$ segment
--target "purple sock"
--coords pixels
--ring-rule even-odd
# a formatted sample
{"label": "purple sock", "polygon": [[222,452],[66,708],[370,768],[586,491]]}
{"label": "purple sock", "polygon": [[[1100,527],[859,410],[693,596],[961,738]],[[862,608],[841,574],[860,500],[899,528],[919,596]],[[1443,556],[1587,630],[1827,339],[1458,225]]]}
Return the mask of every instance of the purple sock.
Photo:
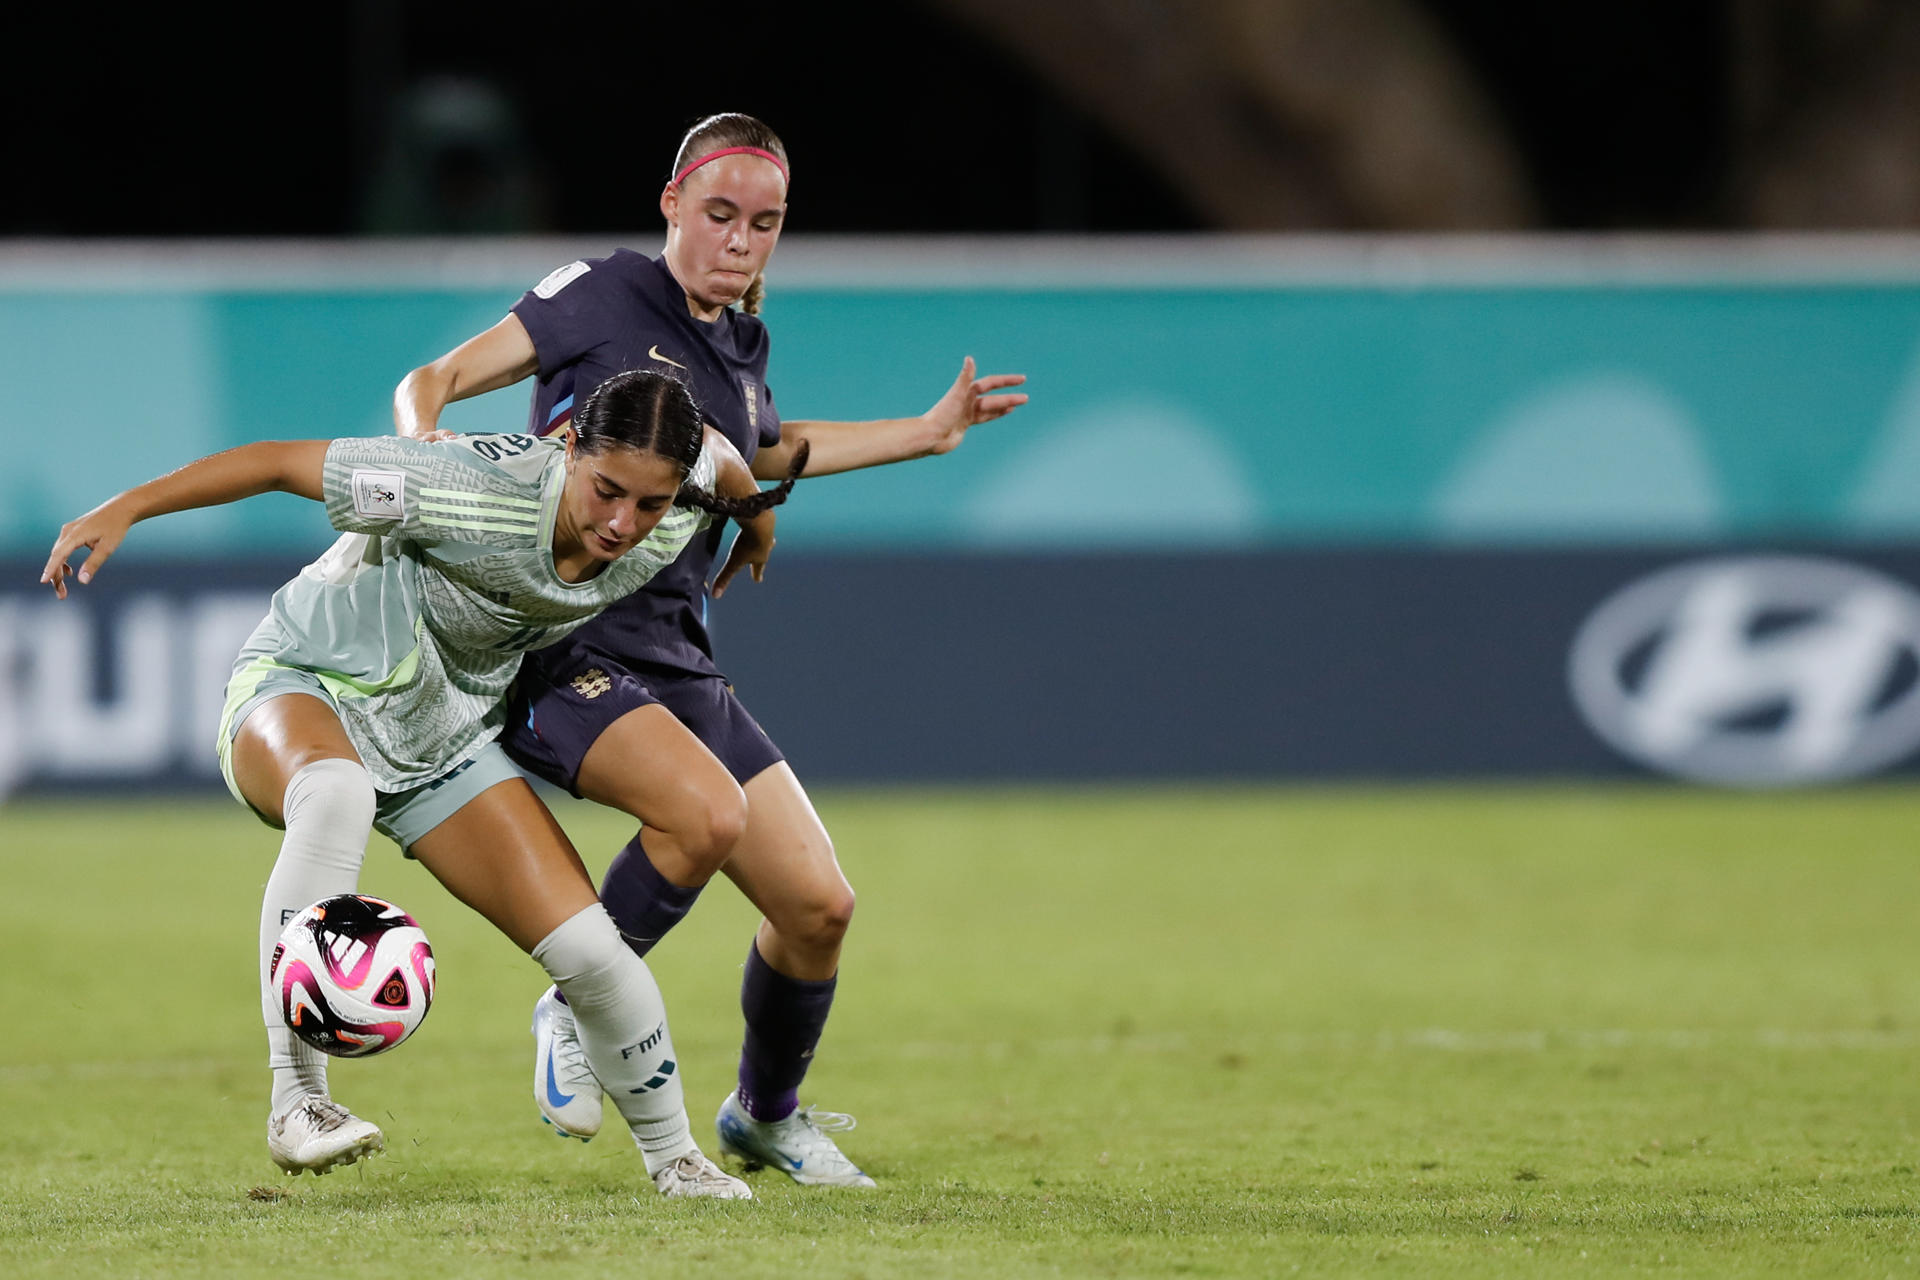
{"label": "purple sock", "polygon": [[691,909],[703,886],[683,887],[672,884],[655,868],[643,849],[641,835],[637,835],[612,861],[601,885],[600,898],[631,950],[643,957]]}
{"label": "purple sock", "polygon": [[797,1108],[798,1088],[807,1071],[831,1009],[837,978],[811,982],[782,975],[766,963],[755,946],[750,946],[741,991],[741,1007],[747,1025],[738,1072],[740,1105],[757,1121],[780,1120]]}

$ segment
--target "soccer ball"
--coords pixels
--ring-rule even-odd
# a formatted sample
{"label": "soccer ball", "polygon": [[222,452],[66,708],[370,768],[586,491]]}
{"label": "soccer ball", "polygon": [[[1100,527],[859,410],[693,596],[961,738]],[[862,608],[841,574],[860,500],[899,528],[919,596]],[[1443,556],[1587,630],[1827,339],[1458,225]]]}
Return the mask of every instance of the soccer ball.
{"label": "soccer ball", "polygon": [[322,900],[298,913],[283,929],[270,961],[269,980],[287,1025],[302,1041],[331,1056],[361,1057],[384,1052],[400,1044],[422,1023],[432,1003],[435,981],[435,965],[430,944],[416,920],[394,904],[369,895],[344,894]]}

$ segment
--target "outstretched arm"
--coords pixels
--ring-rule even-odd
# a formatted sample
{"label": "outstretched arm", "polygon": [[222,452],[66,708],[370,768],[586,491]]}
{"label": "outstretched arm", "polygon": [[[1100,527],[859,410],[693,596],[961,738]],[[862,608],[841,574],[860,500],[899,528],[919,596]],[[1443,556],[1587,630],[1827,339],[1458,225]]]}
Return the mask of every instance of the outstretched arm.
{"label": "outstretched arm", "polygon": [[288,492],[322,502],[324,466],[329,440],[308,441],[252,443],[201,459],[116,496],[63,527],[43,571],[40,582],[52,585],[58,598],[66,598],[67,558],[84,545],[91,552],[75,576],[85,585],[113,554],[133,523],[170,512],[221,505],[266,492]]}
{"label": "outstretched arm", "polygon": [[812,448],[803,475],[813,477],[948,452],[959,446],[969,427],[1001,418],[1028,401],[1027,393],[1004,393],[1025,383],[1025,375],[1009,374],[976,377],[974,359],[967,356],[956,381],[933,407],[919,417],[865,422],[793,421],[783,423],[780,442],[756,454],[752,470],[760,479],[782,479],[801,440]]}
{"label": "outstretched arm", "polygon": [[538,358],[532,341],[518,316],[510,312],[504,319],[433,362],[410,372],[395,389],[393,412],[397,434],[427,441],[451,438],[455,433],[437,428],[437,420],[447,404],[508,386],[538,371]]}

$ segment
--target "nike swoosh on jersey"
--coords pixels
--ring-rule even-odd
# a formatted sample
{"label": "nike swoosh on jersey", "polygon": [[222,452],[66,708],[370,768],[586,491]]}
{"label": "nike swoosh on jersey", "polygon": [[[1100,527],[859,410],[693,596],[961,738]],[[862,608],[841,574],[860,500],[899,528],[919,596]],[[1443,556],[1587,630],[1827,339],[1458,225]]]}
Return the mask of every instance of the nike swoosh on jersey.
{"label": "nike swoosh on jersey", "polygon": [[685,370],[686,366],[660,353],[656,343],[650,349],[648,353],[649,358]]}

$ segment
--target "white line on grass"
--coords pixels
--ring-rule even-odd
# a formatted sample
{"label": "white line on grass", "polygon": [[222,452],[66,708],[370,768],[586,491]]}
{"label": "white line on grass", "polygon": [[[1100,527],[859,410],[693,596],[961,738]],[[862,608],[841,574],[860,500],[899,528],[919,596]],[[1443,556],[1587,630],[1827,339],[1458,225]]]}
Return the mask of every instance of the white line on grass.
{"label": "white line on grass", "polygon": [[[1568,1029],[1499,1031],[1423,1028],[1362,1033],[1349,1031],[1146,1035],[1040,1038],[1030,1040],[869,1042],[835,1045],[835,1057],[913,1059],[975,1057],[999,1059],[1033,1055],[1163,1052],[1191,1052],[1202,1044],[1215,1048],[1256,1048],[1295,1053],[1371,1051],[1381,1053],[1417,1051],[1481,1053],[1538,1053],[1556,1050],[1643,1049],[1665,1051],[1748,1048],[1794,1051],[1897,1051],[1920,1047],[1920,1031],[1841,1028],[1820,1030],[1764,1029]],[[236,1065],[228,1059],[201,1059],[0,1064],[0,1082],[32,1082],[56,1078],[77,1079],[210,1075]]]}
{"label": "white line on grass", "polygon": [[836,1046],[835,1054],[917,1058],[977,1056],[999,1058],[1035,1054],[1192,1051],[1200,1039],[1211,1046],[1243,1046],[1298,1053],[1375,1051],[1385,1053],[1411,1051],[1494,1053],[1536,1053],[1555,1050],[1646,1049],[1674,1051],[1732,1047],[1803,1051],[1889,1051],[1920,1047],[1920,1032],[1861,1028],[1813,1030],[1778,1029],[1568,1029],[1499,1031],[1424,1028],[1399,1030],[1253,1033],[1228,1032],[1199,1038],[1188,1034],[1126,1035],[986,1041],[908,1041],[890,1045]]}
{"label": "white line on grass", "polygon": [[228,1059],[197,1058],[193,1059],[164,1059],[11,1064],[0,1066],[0,1082],[28,1082],[54,1078],[67,1079],[151,1078],[156,1076],[183,1077],[212,1074],[233,1068],[235,1061]]}

